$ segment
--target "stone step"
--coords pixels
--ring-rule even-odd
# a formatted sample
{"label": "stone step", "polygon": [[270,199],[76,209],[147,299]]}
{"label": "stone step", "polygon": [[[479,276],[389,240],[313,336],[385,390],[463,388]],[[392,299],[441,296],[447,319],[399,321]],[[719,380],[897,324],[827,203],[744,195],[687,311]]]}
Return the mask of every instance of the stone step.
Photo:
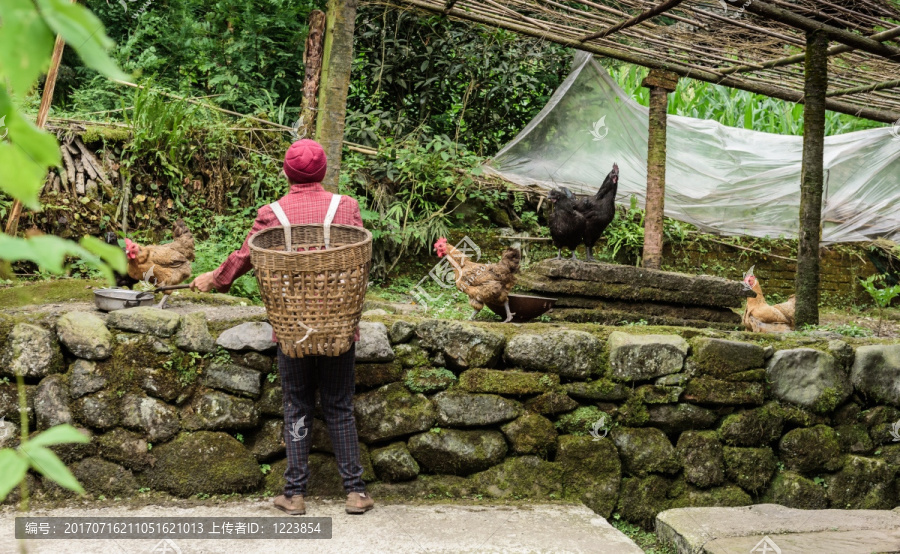
{"label": "stone step", "polygon": [[674,544],[678,554],[729,554],[733,553],[802,554],[819,554],[827,552],[839,552],[846,554],[900,551],[900,512],[884,510],[799,510],[773,504],[761,504],[752,506],[731,508],[683,508],[664,511],[656,516],[656,531],[660,540]]}

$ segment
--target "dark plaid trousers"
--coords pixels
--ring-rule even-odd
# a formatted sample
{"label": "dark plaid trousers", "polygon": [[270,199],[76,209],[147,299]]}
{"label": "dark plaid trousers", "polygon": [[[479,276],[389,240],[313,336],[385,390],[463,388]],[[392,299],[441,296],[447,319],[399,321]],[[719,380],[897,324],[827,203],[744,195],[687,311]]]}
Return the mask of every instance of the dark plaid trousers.
{"label": "dark plaid trousers", "polygon": [[362,479],[363,470],[353,409],[353,396],[355,388],[355,344],[348,352],[337,357],[313,356],[294,358],[285,355],[278,348],[278,362],[283,391],[284,419],[285,427],[284,434],[288,464],[284,475],[286,480],[284,496],[305,495],[309,476],[309,458],[313,413],[315,405],[315,391],[319,391],[322,409],[335,454],[338,467],[346,492],[365,492],[365,485]]}

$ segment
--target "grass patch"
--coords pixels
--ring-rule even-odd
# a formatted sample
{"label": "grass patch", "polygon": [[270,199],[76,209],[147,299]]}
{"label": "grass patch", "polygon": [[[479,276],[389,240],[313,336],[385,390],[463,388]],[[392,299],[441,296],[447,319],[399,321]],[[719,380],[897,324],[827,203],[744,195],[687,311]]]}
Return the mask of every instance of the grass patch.
{"label": "grass patch", "polygon": [[655,533],[646,530],[637,525],[632,524],[620,519],[619,514],[613,514],[610,523],[618,530],[623,533],[636,543],[647,554],[677,554],[674,545],[661,542]]}
{"label": "grass patch", "polygon": [[94,302],[93,287],[105,287],[105,282],[98,280],[88,280],[71,278],[22,283],[0,287],[0,306],[7,308],[12,308],[35,304],[43,304],[65,302]]}

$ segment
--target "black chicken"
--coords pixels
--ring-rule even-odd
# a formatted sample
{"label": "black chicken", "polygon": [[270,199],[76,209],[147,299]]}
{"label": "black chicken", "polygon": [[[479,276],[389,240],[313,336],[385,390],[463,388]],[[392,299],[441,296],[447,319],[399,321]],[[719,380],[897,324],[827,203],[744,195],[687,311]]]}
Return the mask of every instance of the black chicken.
{"label": "black chicken", "polygon": [[[131,288],[140,281],[131,277],[127,274],[122,274],[114,271],[115,278],[117,287]],[[120,247],[116,233],[111,231],[106,233],[105,238],[105,242],[110,245]]]}
{"label": "black chicken", "polygon": [[585,218],[585,223],[583,239],[586,249],[586,261],[595,261],[592,254],[592,249],[605,230],[613,220],[615,216],[615,203],[619,174],[618,166],[614,163],[612,170],[606,177],[601,187],[594,196],[582,199],[577,203],[576,208]]}
{"label": "black chicken", "polygon": [[549,220],[549,227],[554,244],[558,249],[557,259],[562,259],[562,248],[567,248],[571,250],[573,259],[577,259],[575,250],[582,241],[585,231],[586,219],[577,209],[578,202],[574,194],[565,187],[559,187],[548,194],[547,200],[555,205]]}

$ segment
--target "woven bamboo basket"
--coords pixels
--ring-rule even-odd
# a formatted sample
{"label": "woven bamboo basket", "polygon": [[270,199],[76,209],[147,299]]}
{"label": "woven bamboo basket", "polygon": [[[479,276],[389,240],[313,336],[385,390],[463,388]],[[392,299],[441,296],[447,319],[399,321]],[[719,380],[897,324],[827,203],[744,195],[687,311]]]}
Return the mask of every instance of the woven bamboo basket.
{"label": "woven bamboo basket", "polygon": [[337,356],[348,351],[353,343],[354,335],[360,320],[367,287],[372,254],[372,235],[367,229],[346,225],[330,225],[330,248],[324,250],[324,225],[320,224],[291,225],[291,251],[286,251],[285,231],[281,226],[264,229],[250,237],[251,259],[264,303],[282,351],[289,356],[298,358],[311,355]]}

